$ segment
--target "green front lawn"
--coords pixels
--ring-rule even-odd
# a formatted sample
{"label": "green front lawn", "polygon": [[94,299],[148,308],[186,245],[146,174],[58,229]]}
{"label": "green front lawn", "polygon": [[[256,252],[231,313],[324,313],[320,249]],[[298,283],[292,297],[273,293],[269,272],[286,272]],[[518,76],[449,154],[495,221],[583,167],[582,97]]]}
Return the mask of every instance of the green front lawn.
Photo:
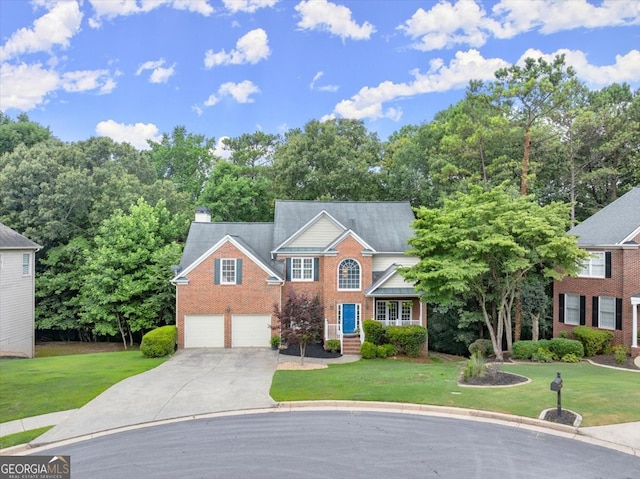
{"label": "green front lawn", "polygon": [[532,382],[522,386],[503,388],[471,388],[458,386],[457,377],[463,363],[417,363],[401,360],[362,360],[355,363],[330,365],[327,369],[298,371],[276,371],[270,393],[275,401],[330,400],[349,400],[403,402],[479,409],[537,418],[542,410],[556,407],[556,393],[550,391],[550,383],[556,376],[556,371],[561,371],[564,382],[562,392],[562,406],[583,415],[582,427],[628,422],[640,420],[640,374],[597,367],[584,362],[575,364],[524,364],[503,366],[503,370],[531,378]]}
{"label": "green front lawn", "polygon": [[143,357],[139,351],[127,351],[125,352],[85,354],[29,359],[8,359],[0,360],[0,422],[4,422],[42,414],[81,407],[114,384],[126,378],[154,368],[166,360],[166,358],[152,359]]}

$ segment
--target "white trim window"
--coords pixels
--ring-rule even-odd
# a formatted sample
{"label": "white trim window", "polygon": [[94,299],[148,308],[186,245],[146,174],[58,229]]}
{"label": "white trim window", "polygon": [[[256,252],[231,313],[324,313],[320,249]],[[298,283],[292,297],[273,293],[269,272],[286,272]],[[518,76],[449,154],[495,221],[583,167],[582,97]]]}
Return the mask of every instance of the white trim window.
{"label": "white trim window", "polygon": [[389,301],[379,300],[376,303],[376,319],[386,325],[411,325],[413,320],[412,317],[413,305],[412,301],[393,300]]}
{"label": "white trim window", "polygon": [[237,279],[236,270],[236,259],[222,258],[220,262],[220,268],[221,266],[220,275],[221,284],[236,284],[236,277]]}
{"label": "white trim window", "polygon": [[572,294],[565,294],[565,313],[564,320],[565,324],[576,325],[580,325],[580,295]]}
{"label": "white trim window", "polygon": [[606,270],[605,263],[606,265],[606,256],[604,251],[597,251],[593,252],[590,252],[593,256],[585,261],[579,274],[580,277],[605,278]]}
{"label": "white trim window", "polygon": [[615,330],[616,326],[616,297],[606,297],[600,296],[598,299],[598,326],[599,328]]}
{"label": "white trim window", "polygon": [[31,274],[31,255],[27,253],[22,255],[22,275],[25,276],[30,276]]}
{"label": "white trim window", "polygon": [[291,281],[314,281],[314,258],[309,258],[305,257],[303,258],[291,258]]}
{"label": "white trim window", "polygon": [[345,259],[340,264],[338,268],[338,290],[352,290],[359,291],[361,288],[361,269],[359,263],[353,259]]}

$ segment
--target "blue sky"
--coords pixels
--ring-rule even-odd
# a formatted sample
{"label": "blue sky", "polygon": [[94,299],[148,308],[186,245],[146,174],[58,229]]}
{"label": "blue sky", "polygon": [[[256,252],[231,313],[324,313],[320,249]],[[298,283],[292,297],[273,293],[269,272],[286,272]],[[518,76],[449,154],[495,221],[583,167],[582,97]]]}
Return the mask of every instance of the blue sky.
{"label": "blue sky", "polygon": [[437,112],[462,99],[470,79],[492,80],[495,69],[523,62],[523,58],[543,56],[549,59],[562,52],[588,87],[596,89],[617,81],[640,87],[640,3],[636,0],[481,0],[354,0],[17,0],[1,0],[0,5],[0,110],[14,118],[23,111],[63,141],[85,140],[92,136],[106,136],[146,149],[146,139],[157,140],[178,125],[216,140],[261,130],[268,133],[282,133],[314,119],[359,118],[383,140],[403,126],[430,121]]}

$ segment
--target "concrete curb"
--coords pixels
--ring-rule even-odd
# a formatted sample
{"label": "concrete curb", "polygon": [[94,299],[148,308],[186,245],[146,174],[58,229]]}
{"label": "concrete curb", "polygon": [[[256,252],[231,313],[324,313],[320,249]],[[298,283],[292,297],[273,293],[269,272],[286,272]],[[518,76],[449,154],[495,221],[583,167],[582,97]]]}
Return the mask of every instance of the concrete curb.
{"label": "concrete curb", "polygon": [[498,424],[510,427],[521,428],[543,434],[549,434],[579,441],[640,457],[640,449],[607,441],[585,434],[575,427],[552,423],[543,420],[500,413],[478,410],[439,406],[386,402],[348,401],[334,401],[323,400],[317,401],[282,402],[271,408],[227,411],[189,416],[165,420],[143,423],[94,433],[32,448],[28,444],[0,450],[0,455],[10,455],[33,454],[55,447],[59,447],[122,432],[161,425],[194,420],[238,415],[293,412],[300,411],[366,411],[433,416]]}

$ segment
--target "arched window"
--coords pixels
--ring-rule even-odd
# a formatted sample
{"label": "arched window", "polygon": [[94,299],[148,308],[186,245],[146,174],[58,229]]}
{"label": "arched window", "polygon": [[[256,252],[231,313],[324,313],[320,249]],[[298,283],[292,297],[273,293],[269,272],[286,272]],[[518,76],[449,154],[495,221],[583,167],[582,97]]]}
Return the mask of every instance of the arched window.
{"label": "arched window", "polygon": [[338,290],[361,290],[360,281],[360,266],[358,262],[353,259],[345,259],[340,264],[338,268]]}

